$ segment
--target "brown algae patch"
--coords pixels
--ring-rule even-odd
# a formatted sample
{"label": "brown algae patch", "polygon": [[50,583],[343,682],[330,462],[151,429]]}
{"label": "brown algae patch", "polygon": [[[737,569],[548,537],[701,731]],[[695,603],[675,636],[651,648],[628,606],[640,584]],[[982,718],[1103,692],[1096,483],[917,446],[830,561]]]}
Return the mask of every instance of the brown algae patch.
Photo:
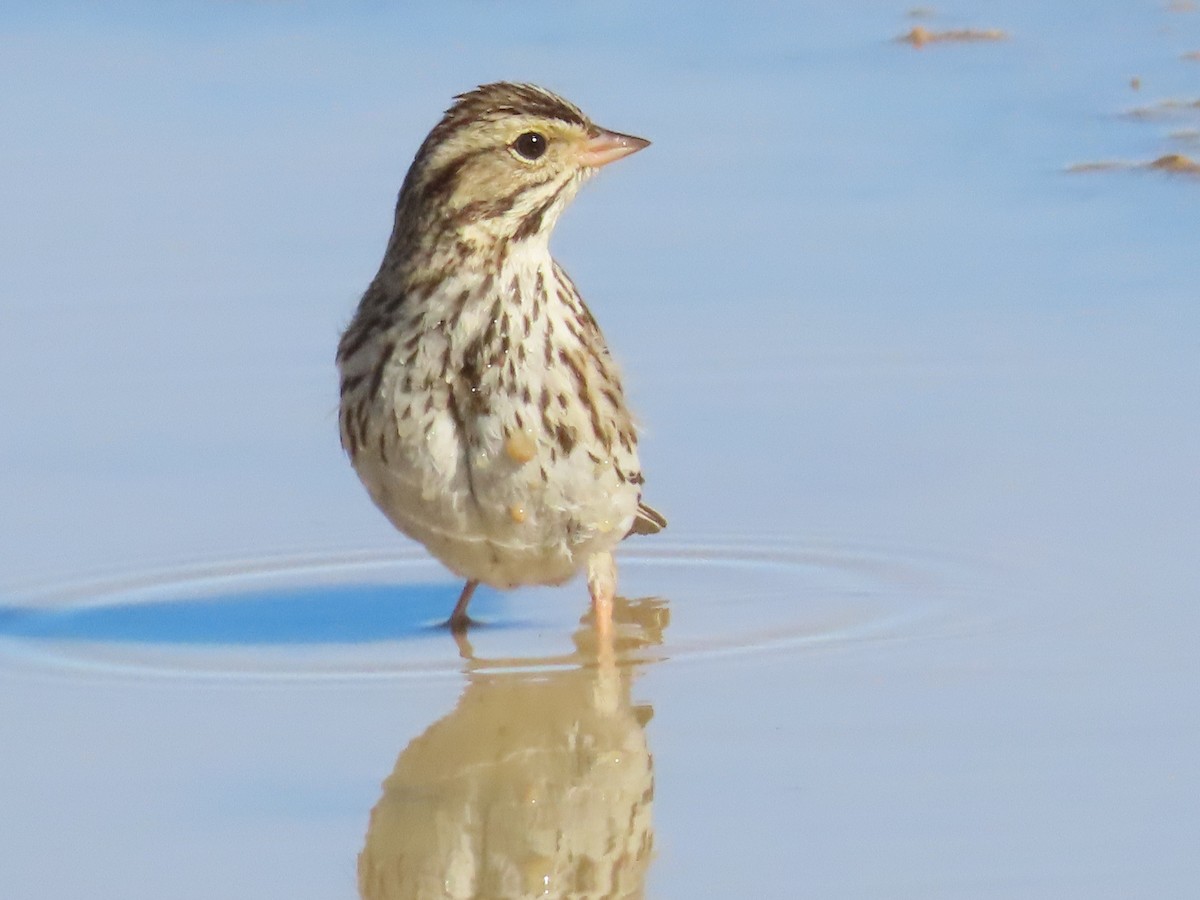
{"label": "brown algae patch", "polygon": [[928,29],[922,26],[916,26],[907,33],[896,38],[898,42],[907,43],[918,49],[933,43],[959,43],[996,42],[1008,40],[1010,34],[1000,29],[981,29],[973,28],[951,29],[939,31]]}
{"label": "brown algae patch", "polygon": [[1193,176],[1200,176],[1200,163],[1184,154],[1173,153],[1164,155],[1149,161],[1097,161],[1072,164],[1065,170],[1071,174],[1121,170],[1148,170]]}

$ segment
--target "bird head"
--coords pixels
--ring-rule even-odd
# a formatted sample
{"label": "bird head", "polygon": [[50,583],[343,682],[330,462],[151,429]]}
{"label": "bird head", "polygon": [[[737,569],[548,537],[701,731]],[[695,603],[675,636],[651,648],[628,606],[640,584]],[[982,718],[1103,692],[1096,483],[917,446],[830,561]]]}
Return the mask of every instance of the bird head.
{"label": "bird head", "polygon": [[547,241],[556,219],[584,181],[602,167],[648,146],[647,140],[597,127],[575,105],[535,85],[504,83],[487,84],[459,96],[422,144],[401,190],[397,218],[408,220],[411,239],[455,239],[477,244],[493,241]]}

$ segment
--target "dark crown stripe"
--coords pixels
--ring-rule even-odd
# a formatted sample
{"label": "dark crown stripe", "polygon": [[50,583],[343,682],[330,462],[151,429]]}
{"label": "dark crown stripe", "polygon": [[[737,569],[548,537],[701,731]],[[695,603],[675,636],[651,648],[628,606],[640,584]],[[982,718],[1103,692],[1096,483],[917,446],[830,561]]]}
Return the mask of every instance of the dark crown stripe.
{"label": "dark crown stripe", "polygon": [[455,98],[456,102],[445,114],[442,124],[451,127],[458,127],[465,122],[482,117],[497,117],[515,114],[555,119],[586,128],[591,124],[578,107],[563,98],[534,85],[504,82],[484,84]]}

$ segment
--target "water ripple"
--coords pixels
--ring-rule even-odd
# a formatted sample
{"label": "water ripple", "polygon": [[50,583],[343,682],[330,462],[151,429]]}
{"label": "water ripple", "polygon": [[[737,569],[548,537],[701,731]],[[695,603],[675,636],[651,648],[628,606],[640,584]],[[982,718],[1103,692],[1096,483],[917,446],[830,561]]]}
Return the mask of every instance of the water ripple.
{"label": "water ripple", "polygon": [[[266,559],[26,590],[0,603],[0,658],[11,663],[90,673],[213,678],[372,679],[457,672],[464,666],[456,644],[440,626],[459,589],[427,555],[414,551]],[[646,662],[922,636],[935,630],[934,622],[944,620],[958,576],[952,564],[913,555],[749,541],[722,540],[648,544],[621,553],[622,594],[632,597],[657,597],[672,623],[663,646],[644,650]],[[586,591],[579,581],[557,589],[533,588],[504,593],[480,589],[471,609],[485,624],[471,633],[475,670],[493,658],[497,667],[548,668],[569,657],[571,635],[587,608]]]}

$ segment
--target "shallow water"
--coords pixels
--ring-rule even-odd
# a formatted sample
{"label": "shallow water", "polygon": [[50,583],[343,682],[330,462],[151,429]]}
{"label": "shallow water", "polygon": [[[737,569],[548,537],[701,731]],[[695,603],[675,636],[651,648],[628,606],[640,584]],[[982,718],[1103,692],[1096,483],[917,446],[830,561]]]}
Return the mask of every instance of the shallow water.
{"label": "shallow water", "polygon": [[[3,243],[0,415],[0,893],[5,897],[354,897],[406,897],[431,878],[452,896],[591,892],[656,897],[1187,897],[1200,877],[1200,725],[1196,554],[1200,543],[1200,324],[1194,271],[1200,180],[1144,165],[1172,153],[1198,155],[1187,134],[1200,127],[1200,12],[1112,1],[1078,13],[1034,3],[959,5],[916,20],[895,4],[579,9],[456,3],[423,13],[245,4],[8,9],[0,18],[0,236]],[[499,76],[541,81],[577,101],[603,124],[654,139],[654,147],[602,174],[563,218],[554,246],[606,329],[643,422],[647,499],[671,518],[670,530],[626,547],[616,645],[595,641],[583,587],[479,594],[480,627],[463,646],[435,628],[458,587],[373,510],[337,447],[332,346],[383,250],[396,189],[416,145],[454,92]],[[1007,40],[913,46],[893,40],[919,24],[928,30],[1003,29]]]}

